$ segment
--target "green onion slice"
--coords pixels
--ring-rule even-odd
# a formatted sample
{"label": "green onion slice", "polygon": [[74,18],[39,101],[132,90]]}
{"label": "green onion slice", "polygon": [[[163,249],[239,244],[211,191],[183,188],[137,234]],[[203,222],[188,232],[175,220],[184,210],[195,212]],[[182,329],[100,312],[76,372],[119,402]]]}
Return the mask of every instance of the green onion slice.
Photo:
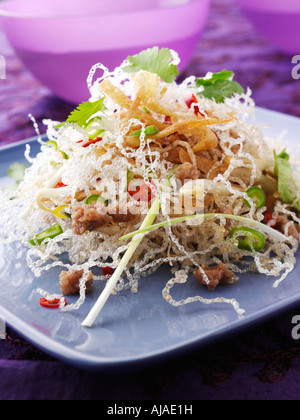
{"label": "green onion slice", "polygon": [[128,186],[133,180],[135,176],[134,172],[130,170],[128,170],[127,173],[127,188]]}
{"label": "green onion slice", "polygon": [[41,245],[44,241],[48,239],[52,239],[62,234],[63,233],[63,229],[62,228],[59,224],[56,224],[44,231],[29,239],[29,243],[34,246]]}
{"label": "green onion slice", "polygon": [[68,160],[69,158],[69,157],[64,151],[60,150],[59,151],[61,154],[63,158],[63,159]]}
{"label": "green onion slice", "polygon": [[[144,133],[145,131],[145,136],[150,136],[159,133],[159,130],[153,125],[145,128]],[[138,130],[130,134],[131,137],[140,137],[142,133],[142,130]]]}
{"label": "green onion slice", "polygon": [[257,252],[261,251],[265,247],[266,239],[265,235],[258,231],[248,227],[242,226],[238,226],[233,229],[230,234],[230,238],[238,236],[238,248],[242,250],[253,251],[253,248]]}
{"label": "green onion slice", "polygon": [[105,132],[105,130],[104,129],[100,129],[98,130],[93,134],[89,136],[89,139],[92,140],[96,140],[99,136]]}
{"label": "green onion slice", "polygon": [[[248,197],[254,199],[256,205],[256,209],[261,209],[266,203],[266,196],[264,192],[261,188],[255,186],[250,188],[249,188],[246,193],[247,193]],[[244,201],[247,206],[247,207],[251,208],[251,206],[249,202],[245,199],[244,200]]]}
{"label": "green onion slice", "polygon": [[121,242],[132,238],[138,235],[145,235],[153,231],[162,227],[171,226],[189,221],[198,220],[208,220],[220,217],[236,221],[242,223],[246,223],[251,226],[256,227],[264,232],[275,240],[281,242],[288,241],[288,238],[280,232],[266,225],[254,220],[245,217],[227,214],[210,213],[212,214],[199,214],[179,217],[164,221],[147,227],[141,228],[138,230],[125,235],[120,238]]}

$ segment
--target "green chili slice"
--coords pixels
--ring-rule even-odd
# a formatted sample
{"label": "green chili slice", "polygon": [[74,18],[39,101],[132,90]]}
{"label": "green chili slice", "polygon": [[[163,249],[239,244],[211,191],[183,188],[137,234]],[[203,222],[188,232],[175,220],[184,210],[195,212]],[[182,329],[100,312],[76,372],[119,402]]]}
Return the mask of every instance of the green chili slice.
{"label": "green chili slice", "polygon": [[56,224],[44,231],[29,239],[30,244],[34,246],[41,245],[44,241],[48,239],[52,239],[62,234],[63,233],[63,229],[62,228],[59,224]]}
{"label": "green chili slice", "polygon": [[[56,151],[60,152],[62,156],[66,161],[67,159],[68,161],[69,157],[64,151],[60,150],[58,150],[58,146],[57,142],[51,140],[46,143],[47,148],[48,147],[51,147]],[[51,162],[53,162],[52,160]]]}
{"label": "green chili slice", "polygon": [[[261,188],[255,186],[250,188],[246,191],[246,192],[249,198],[255,199],[254,200],[256,205],[256,209],[261,209],[266,203],[266,196],[264,192]],[[244,201],[247,206],[247,207],[251,208],[251,206],[249,202],[245,199],[244,200]]]}
{"label": "green chili slice", "polygon": [[265,235],[258,231],[244,226],[240,226],[233,229],[230,234],[230,238],[233,238],[238,233],[240,233],[238,240],[238,248],[242,250],[246,250],[252,252],[254,248],[256,252],[262,251],[261,250],[265,247],[266,239]]}
{"label": "green chili slice", "polygon": [[51,147],[56,151],[58,151],[58,146],[56,142],[54,141],[49,141],[46,143],[47,147]]}
{"label": "green chili slice", "polygon": [[96,202],[104,204],[107,206],[108,206],[108,200],[107,200],[103,197],[100,195],[92,195],[86,199],[85,204],[91,204]]}

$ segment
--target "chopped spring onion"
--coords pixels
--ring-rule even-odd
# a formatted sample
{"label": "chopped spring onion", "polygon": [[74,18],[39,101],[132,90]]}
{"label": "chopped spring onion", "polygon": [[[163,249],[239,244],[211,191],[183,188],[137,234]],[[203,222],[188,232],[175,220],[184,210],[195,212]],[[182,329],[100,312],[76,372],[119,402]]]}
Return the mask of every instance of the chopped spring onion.
{"label": "chopped spring onion", "polygon": [[265,235],[258,231],[244,226],[238,226],[233,229],[230,234],[230,238],[233,238],[237,236],[241,236],[238,239],[238,248],[242,250],[253,251],[253,248],[257,252],[261,251],[265,247],[266,239]]}
{"label": "chopped spring onion", "polygon": [[[119,265],[107,284],[105,288],[92,309],[84,321],[83,320],[82,326],[91,327],[111,294],[122,274],[132,257],[134,253],[140,244],[143,238],[140,238],[132,241],[122,259]],[[144,228],[148,227],[152,225],[159,211],[160,207],[160,200],[158,196],[154,201],[149,212],[144,221],[141,227]]]}
{"label": "chopped spring onion", "polygon": [[105,132],[105,130],[104,129],[100,129],[98,130],[93,134],[89,136],[90,141],[91,140],[95,140],[99,138],[97,137],[101,137],[99,136]]}
{"label": "chopped spring onion", "polygon": [[133,171],[129,170],[127,172],[127,188],[130,183],[135,177],[135,175]]}
{"label": "chopped spring onion", "polygon": [[[105,288],[92,309],[86,318],[82,323],[82,326],[91,327],[113,291],[123,272],[127,266],[135,252],[138,247],[144,238],[142,237],[136,239],[131,242],[119,265],[108,282]],[[161,204],[159,195],[157,196],[153,202],[151,207],[141,226],[141,230],[152,226],[160,210]],[[174,168],[172,172],[167,179],[164,184],[167,188],[170,184],[170,179],[174,172]]]}
{"label": "chopped spring onion", "polygon": [[108,205],[108,200],[107,200],[103,197],[100,195],[96,195],[96,194],[91,196],[86,199],[85,204],[100,203],[105,204],[106,208]]}
{"label": "chopped spring onion", "polygon": [[63,159],[68,160],[69,158],[69,157],[64,151],[60,150],[58,150],[58,145],[55,141],[51,141],[51,140],[46,143],[47,148],[48,147],[51,147],[56,151],[60,153],[61,153],[61,154],[63,158]]}
{"label": "chopped spring onion", "polygon": [[56,168],[62,164],[57,162],[56,162],[52,160],[51,159],[50,163],[53,168]]}
{"label": "chopped spring onion", "polygon": [[69,158],[69,157],[65,152],[60,150],[59,152],[60,152],[63,158],[63,159],[68,160]]}
{"label": "chopped spring onion", "polygon": [[[145,136],[150,136],[159,133],[159,130],[153,125],[145,128],[144,133],[145,131]],[[138,130],[130,134],[131,137],[140,137],[143,131],[144,130]]]}
{"label": "chopped spring onion", "polygon": [[[247,193],[248,197],[254,199],[256,205],[256,209],[261,209],[266,203],[266,196],[264,192],[261,188],[255,186],[250,188],[249,188],[246,193]],[[249,202],[245,199],[244,201],[247,206],[247,207],[251,208],[251,206]]]}
{"label": "chopped spring onion", "polygon": [[63,233],[63,229],[62,228],[59,224],[56,224],[44,231],[29,239],[29,243],[34,246],[41,245],[44,241],[48,239],[52,239],[62,234]]}
{"label": "chopped spring onion", "polygon": [[198,219],[212,219],[216,218],[221,217],[228,219],[237,221],[242,223],[246,223],[253,228],[256,228],[271,236],[276,241],[284,242],[288,240],[286,236],[274,229],[268,226],[254,220],[240,216],[230,215],[232,214],[225,214],[211,213],[209,214],[199,214],[188,216],[184,216],[164,221],[148,227],[142,228],[134,232],[132,232],[120,238],[121,241],[127,240],[132,238],[137,235],[147,234],[150,232],[162,227],[176,225],[174,224],[182,223],[186,221]]}

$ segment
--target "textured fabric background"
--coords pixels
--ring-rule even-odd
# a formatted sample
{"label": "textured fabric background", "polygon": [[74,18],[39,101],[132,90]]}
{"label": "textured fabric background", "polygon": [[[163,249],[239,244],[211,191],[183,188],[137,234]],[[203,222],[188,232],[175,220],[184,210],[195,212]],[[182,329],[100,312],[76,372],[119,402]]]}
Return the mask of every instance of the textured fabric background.
{"label": "textured fabric background", "polygon": [[[298,342],[291,337],[292,317],[300,312],[300,304],[295,310],[229,339],[161,366],[125,375],[102,375],[81,371],[51,358],[22,339],[12,330],[8,328],[6,339],[0,341],[0,399],[39,399],[45,400],[62,399],[135,400],[163,400],[274,399],[300,399],[300,347]],[[238,9],[234,0],[214,0],[207,26],[184,77],[191,74],[202,75],[209,71],[218,71],[224,68],[235,71],[237,79],[242,85],[252,87],[257,105],[300,117],[300,81],[293,80],[291,73],[293,66],[291,62],[292,57],[279,52],[259,36]],[[55,98],[28,73],[7,43],[0,29],[0,54],[6,57],[7,65],[7,79],[0,81],[0,146],[36,135],[27,114],[32,112],[43,131],[41,123],[43,118],[64,119],[74,106]]]}

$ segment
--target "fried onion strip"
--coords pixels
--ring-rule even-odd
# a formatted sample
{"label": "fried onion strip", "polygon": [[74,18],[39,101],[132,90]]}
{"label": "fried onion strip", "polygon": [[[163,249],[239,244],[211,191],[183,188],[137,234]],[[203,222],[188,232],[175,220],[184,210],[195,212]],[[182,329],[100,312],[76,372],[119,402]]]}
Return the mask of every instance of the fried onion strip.
{"label": "fried onion strip", "polygon": [[163,138],[168,136],[176,132],[179,134],[183,134],[187,136],[194,135],[198,133],[199,129],[208,126],[228,123],[232,121],[231,119],[224,120],[220,120],[215,118],[211,119],[195,120],[189,120],[181,122],[176,123],[168,127],[156,135],[157,138]]}
{"label": "fried onion strip", "polygon": [[103,93],[120,106],[127,109],[130,109],[133,103],[133,101],[126,96],[119,88],[115,86],[107,79],[106,79],[101,82],[100,87]]}

